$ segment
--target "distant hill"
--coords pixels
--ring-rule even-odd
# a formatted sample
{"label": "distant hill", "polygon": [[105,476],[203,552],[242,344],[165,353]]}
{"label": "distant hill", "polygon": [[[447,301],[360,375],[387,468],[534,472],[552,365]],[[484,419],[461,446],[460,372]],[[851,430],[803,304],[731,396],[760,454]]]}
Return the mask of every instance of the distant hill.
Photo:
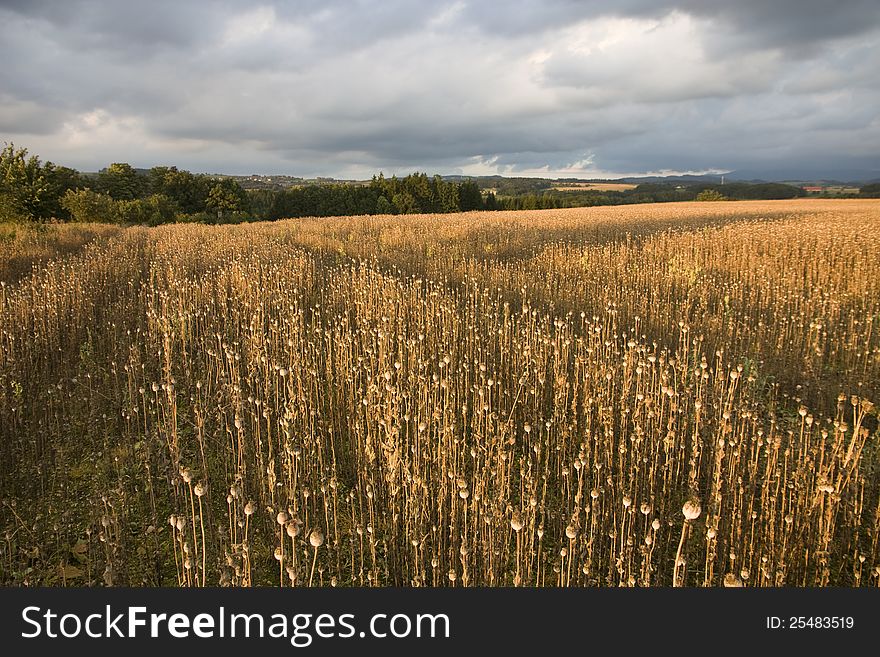
{"label": "distant hill", "polygon": [[[880,169],[744,169],[723,173],[724,182],[742,182],[755,183],[782,182],[799,186],[804,184],[819,185],[852,185],[859,186],[880,180]],[[693,185],[698,184],[721,184],[722,174],[683,175],[653,176],[633,176],[617,178],[547,178],[504,176],[499,175],[483,176],[450,175],[443,176],[443,180],[454,181],[473,179],[483,188],[502,187],[513,184],[520,188],[528,186],[536,190],[547,189],[566,183],[594,183],[667,184]]]}
{"label": "distant hill", "polygon": [[537,193],[559,188],[571,189],[575,186],[592,184],[597,186],[613,184],[646,185],[646,184],[681,185],[690,186],[703,184],[708,185],[716,185],[722,182],[721,174],[706,175],[648,176],[638,176],[618,178],[581,178],[569,177],[555,178],[521,177],[495,175],[483,176],[449,175],[442,178],[449,182],[458,182],[469,179],[474,180],[481,189],[493,191],[502,195],[514,195],[526,193]]}
{"label": "distant hill", "polygon": [[[722,174],[709,174],[699,175],[688,174],[684,175],[656,176],[643,176],[627,177],[614,180],[616,181],[637,184],[645,184],[649,183],[654,184],[663,183],[686,184],[697,184],[701,183],[712,184],[720,184],[722,179]],[[728,178],[728,174],[724,174],[725,181]]]}
{"label": "distant hill", "polygon": [[783,169],[750,169],[736,170],[724,175],[727,179],[748,182],[762,181],[775,182],[787,182],[831,185],[852,184],[863,184],[880,178],[880,169],[858,169],[852,168],[842,169],[798,168],[785,168]]}

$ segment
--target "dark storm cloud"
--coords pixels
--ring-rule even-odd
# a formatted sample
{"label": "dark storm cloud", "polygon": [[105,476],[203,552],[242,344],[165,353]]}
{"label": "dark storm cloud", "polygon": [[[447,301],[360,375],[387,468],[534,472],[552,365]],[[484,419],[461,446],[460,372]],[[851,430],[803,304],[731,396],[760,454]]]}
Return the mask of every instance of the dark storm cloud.
{"label": "dark storm cloud", "polygon": [[813,51],[828,41],[864,34],[876,29],[880,20],[880,4],[874,0],[852,0],[831,4],[824,0],[752,0],[732,2],[721,0],[706,2],[698,0],[686,0],[678,5],[683,10],[699,17],[706,17],[730,26],[732,34],[743,43],[783,49],[793,49],[799,52]]}
{"label": "dark storm cloud", "polygon": [[567,0],[497,0],[493,2],[319,1],[253,3],[240,0],[106,2],[84,0],[64,2],[0,1],[0,58],[9,64],[0,68],[0,136],[55,160],[90,169],[124,158],[143,166],[163,162],[212,171],[287,171],[300,174],[365,175],[377,169],[486,172],[622,172],[773,166],[822,161],[838,166],[878,167],[880,83],[874,69],[880,53],[880,2],[865,0],[842,1],[830,8],[816,0],[674,1],[625,0],[615,3]]}
{"label": "dark storm cloud", "polygon": [[62,43],[84,49],[107,49],[122,55],[142,53],[144,48],[152,50],[167,47],[186,48],[198,42],[200,38],[222,16],[215,11],[226,9],[229,4],[211,2],[198,5],[170,0],[152,0],[148,2],[49,1],[26,0],[0,3],[0,10],[4,9],[34,23],[43,23],[54,28],[54,36]]}
{"label": "dark storm cloud", "polygon": [[717,20],[744,41],[771,47],[810,47],[828,40],[860,34],[875,29],[880,19],[880,4],[874,0],[854,0],[831,5],[825,0],[620,0],[613,3],[601,0],[500,0],[496,2],[471,2],[464,11],[465,16],[487,32],[511,35],[531,34],[568,25],[578,21],[608,15],[648,18],[659,18],[676,10],[703,18]]}

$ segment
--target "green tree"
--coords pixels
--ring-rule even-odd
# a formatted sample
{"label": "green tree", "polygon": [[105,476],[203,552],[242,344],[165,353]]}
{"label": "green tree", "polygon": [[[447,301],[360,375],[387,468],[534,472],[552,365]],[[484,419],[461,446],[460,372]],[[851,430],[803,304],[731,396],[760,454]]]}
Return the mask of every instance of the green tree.
{"label": "green tree", "polygon": [[277,192],[270,189],[253,189],[246,191],[247,195],[247,204],[251,212],[256,218],[263,219],[268,219]]}
{"label": "green tree", "polygon": [[460,211],[460,207],[459,190],[457,185],[453,183],[446,183],[441,180],[438,182],[439,208],[439,212],[456,212]]}
{"label": "green tree", "polygon": [[147,176],[151,193],[156,194],[163,194],[176,203],[182,212],[188,214],[200,213],[206,211],[206,203],[212,181],[206,176],[197,175],[185,170],[179,170],[175,167],[158,166],[151,169]]}
{"label": "green tree", "polygon": [[133,200],[142,196],[147,186],[147,178],[138,174],[129,163],[112,163],[98,174],[98,183],[100,190],[108,194],[115,200]]}
{"label": "green tree", "polygon": [[391,201],[398,214],[415,214],[419,212],[419,206],[414,196],[409,191],[401,191],[393,196]]}
{"label": "green tree", "polygon": [[153,167],[147,171],[146,177],[147,181],[147,187],[151,193],[164,193],[166,186],[166,178],[172,173],[177,172],[177,168],[173,166],[160,166]]}
{"label": "green tree", "polygon": [[211,188],[208,194],[206,202],[206,208],[211,211],[216,213],[218,221],[222,220],[224,216],[240,212],[246,208],[247,198],[246,194],[237,181],[230,178],[227,178],[216,181]]}
{"label": "green tree", "polygon": [[70,219],[70,215],[60,202],[68,190],[76,190],[83,186],[83,179],[77,171],[68,167],[55,165],[49,161],[45,166],[44,170],[49,187],[43,207],[48,216],[66,221]]}
{"label": "green tree", "polygon": [[120,219],[118,203],[107,194],[96,192],[88,188],[74,190],[68,190],[61,199],[61,205],[69,214],[74,222],[117,223]]}
{"label": "green tree", "polygon": [[860,195],[864,197],[872,198],[876,198],[880,197],[880,183],[873,183],[864,185],[860,189]]}
{"label": "green tree", "polygon": [[729,200],[723,195],[717,191],[712,189],[706,189],[697,194],[696,199],[698,201],[722,201]]}
{"label": "green tree", "polygon": [[434,212],[436,209],[435,186],[432,186],[432,182],[425,173],[415,173],[405,178],[404,181],[405,188],[416,201],[417,211],[423,213]]}
{"label": "green tree", "polygon": [[459,184],[459,206],[462,211],[479,210],[483,208],[483,202],[480,189],[476,182],[471,180],[466,180]]}
{"label": "green tree", "polygon": [[6,145],[0,153],[0,200],[2,207],[1,211],[7,220],[41,221],[49,218],[48,209],[52,186],[38,156],[29,156],[26,148],[17,148],[11,143]]}
{"label": "green tree", "polygon": [[143,224],[153,226],[174,222],[180,209],[167,196],[160,194],[153,194],[144,199],[138,199],[116,202],[119,220],[124,223],[133,224]]}
{"label": "green tree", "polygon": [[380,195],[376,202],[376,214],[384,215],[391,214],[395,213],[395,207],[384,195]]}

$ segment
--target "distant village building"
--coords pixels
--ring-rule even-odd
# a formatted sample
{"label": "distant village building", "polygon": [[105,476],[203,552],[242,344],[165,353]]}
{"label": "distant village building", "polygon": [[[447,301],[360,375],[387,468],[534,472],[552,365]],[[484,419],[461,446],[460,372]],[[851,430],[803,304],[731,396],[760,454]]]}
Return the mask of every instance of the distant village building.
{"label": "distant village building", "polygon": [[805,192],[812,193],[820,193],[824,192],[824,187],[820,186],[803,186],[802,188]]}

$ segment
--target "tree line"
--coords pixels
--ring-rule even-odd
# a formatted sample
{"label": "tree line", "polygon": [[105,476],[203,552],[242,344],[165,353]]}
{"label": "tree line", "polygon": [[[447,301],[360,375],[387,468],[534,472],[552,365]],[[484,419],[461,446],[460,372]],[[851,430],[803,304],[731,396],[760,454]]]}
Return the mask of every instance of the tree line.
{"label": "tree line", "polygon": [[233,216],[246,210],[248,203],[247,195],[238,183],[232,179],[193,174],[173,167],[159,166],[145,172],[137,170],[127,163],[113,163],[96,174],[83,174],[73,169],[48,162],[43,163],[38,156],[28,154],[27,150],[8,143],[0,153],[0,220],[44,222],[48,220],[114,223],[132,223],[152,225],[183,220],[210,220]]}
{"label": "tree line", "polygon": [[145,171],[136,169],[127,163],[113,163],[96,174],[83,174],[73,169],[42,161],[24,149],[8,143],[0,153],[0,220],[44,222],[51,220],[155,225],[178,221],[213,223],[232,223],[309,216],[434,213],[496,209],[494,194],[483,194],[474,181],[448,182],[439,176],[429,177],[424,173],[415,173],[401,178],[376,176],[367,184],[311,184],[280,190],[245,190],[235,178],[192,173],[173,166],[157,166]]}
{"label": "tree line", "polygon": [[655,203],[683,201],[746,200],[774,200],[789,199],[806,196],[804,189],[783,183],[744,183],[675,185],[667,183],[642,183],[631,189],[616,191],[583,190],[567,191],[550,189],[510,196],[499,197],[496,204],[500,209],[519,210],[582,207],[605,205],[618,205],[642,203]]}
{"label": "tree line", "polygon": [[[424,173],[416,173],[400,178],[394,176],[387,178],[382,174],[373,177],[369,184],[363,185],[351,184],[308,185],[272,192],[261,190],[254,195],[256,203],[265,207],[265,218],[271,220],[289,217],[388,214],[446,213],[497,209],[496,197],[491,193],[484,195],[477,184],[471,180],[456,182],[445,181],[438,175],[431,177]],[[261,203],[259,197],[266,198]]]}

